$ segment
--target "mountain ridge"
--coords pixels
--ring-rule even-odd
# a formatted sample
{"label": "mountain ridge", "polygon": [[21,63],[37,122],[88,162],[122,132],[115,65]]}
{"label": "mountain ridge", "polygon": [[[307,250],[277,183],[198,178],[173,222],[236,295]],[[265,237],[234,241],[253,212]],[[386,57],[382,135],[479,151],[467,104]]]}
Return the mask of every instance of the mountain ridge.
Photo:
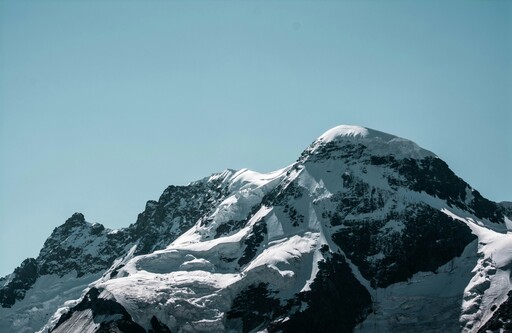
{"label": "mountain ridge", "polygon": [[[98,224],[90,224],[78,212],[52,233],[37,259],[28,260],[0,290],[0,326],[21,332],[28,327],[46,332],[65,332],[77,326],[97,332],[127,326],[146,331],[168,330],[182,332],[219,331],[299,331],[307,327],[321,331],[371,331],[371,325],[378,325],[381,331],[439,330],[444,329],[472,332],[490,322],[495,326],[503,322],[493,317],[492,307],[506,313],[506,295],[511,286],[503,281],[509,258],[496,262],[486,248],[497,239],[508,245],[507,206],[487,200],[451,171],[440,158],[410,141],[364,127],[342,125],[329,130],[312,143],[293,164],[275,172],[264,174],[244,169],[237,171],[228,169],[184,186],[168,186],[157,201],[150,200],[134,224],[120,230],[109,230]],[[30,319],[27,310],[40,283],[52,276],[56,287],[69,280],[69,273],[82,283],[73,286],[76,293],[39,309],[53,314]],[[451,308],[435,323],[418,317],[418,305],[441,306],[448,298]],[[449,292],[430,299],[419,291],[438,280],[457,284],[456,293]],[[401,309],[381,295],[392,291],[401,297],[413,310]],[[108,303],[115,311],[111,313],[97,312]],[[485,276],[483,283],[474,277],[474,270]],[[404,319],[390,321],[385,311]],[[496,243],[494,250],[504,251],[504,245]],[[464,308],[458,313],[457,302]],[[442,313],[429,310],[429,315]]]}

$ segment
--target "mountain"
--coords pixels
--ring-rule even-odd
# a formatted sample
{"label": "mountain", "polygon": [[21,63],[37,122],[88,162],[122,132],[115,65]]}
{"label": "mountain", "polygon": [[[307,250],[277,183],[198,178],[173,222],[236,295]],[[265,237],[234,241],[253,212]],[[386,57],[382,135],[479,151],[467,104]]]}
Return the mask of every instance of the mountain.
{"label": "mountain", "polygon": [[312,143],[292,165],[266,175],[248,170],[227,170],[184,186],[169,186],[157,201],[149,201],[135,223],[123,229],[112,230],[87,222],[82,214],[76,213],[52,233],[35,259],[27,259],[11,274],[0,280],[0,332],[310,332],[478,332],[510,330],[512,326],[512,297],[510,277],[512,258],[511,210],[508,204],[489,201],[450,170],[440,158],[410,141],[368,128],[342,125],[329,130]]}

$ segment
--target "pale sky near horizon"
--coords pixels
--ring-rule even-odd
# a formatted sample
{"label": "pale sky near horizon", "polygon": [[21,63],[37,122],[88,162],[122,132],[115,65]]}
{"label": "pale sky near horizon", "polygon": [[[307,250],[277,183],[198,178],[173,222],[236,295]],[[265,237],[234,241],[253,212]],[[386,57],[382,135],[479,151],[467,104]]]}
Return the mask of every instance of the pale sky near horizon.
{"label": "pale sky near horizon", "polygon": [[227,168],[247,168],[266,173],[291,164],[310,143],[328,129],[341,124],[358,124],[407,138],[439,155],[458,175],[492,201],[512,200],[512,1],[112,1],[26,1],[0,0],[0,277],[11,272],[25,257],[35,257],[52,230],[78,210],[89,220],[115,229],[133,224],[149,199],[157,199],[168,184],[183,185]]}

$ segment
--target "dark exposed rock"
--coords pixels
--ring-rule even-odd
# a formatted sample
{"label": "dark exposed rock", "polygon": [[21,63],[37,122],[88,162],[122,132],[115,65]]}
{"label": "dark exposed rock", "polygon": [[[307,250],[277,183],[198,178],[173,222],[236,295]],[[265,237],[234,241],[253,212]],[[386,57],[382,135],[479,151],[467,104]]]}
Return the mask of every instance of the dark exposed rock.
{"label": "dark exposed rock", "polygon": [[[345,260],[340,254],[329,253],[324,261],[319,262],[319,271],[312,284],[310,291],[300,293],[297,298],[291,301],[288,305],[291,309],[296,308],[301,309],[291,315],[289,320],[272,325],[271,331],[276,332],[352,332],[356,325],[362,321],[371,311],[371,297],[366,288],[357,281]],[[306,309],[302,309],[303,304],[307,304]]]}
{"label": "dark exposed rock", "polygon": [[244,249],[242,257],[238,261],[239,266],[243,266],[250,262],[256,255],[257,252],[267,233],[267,228],[265,222],[261,220],[255,224],[251,233],[247,237],[244,241]]}
{"label": "dark exposed rock", "polygon": [[68,230],[73,228],[76,227],[84,226],[86,223],[84,215],[81,213],[75,212],[71,217],[66,220],[62,227],[63,227],[64,230]]}
{"label": "dark exposed rock", "polygon": [[363,144],[357,143],[350,143],[346,142],[340,143],[335,141],[331,141],[319,145],[312,153],[311,149],[313,145],[304,151],[298,161],[299,162],[303,163],[307,161],[308,163],[312,163],[328,159],[331,160],[342,160],[340,159],[356,160],[362,158],[365,153],[367,146]]}
{"label": "dark exposed rock", "polygon": [[204,180],[192,183],[186,186],[169,186],[163,193],[158,201],[148,201],[145,211],[138,215],[137,222],[128,228],[131,238],[138,241],[138,246],[135,253],[136,255],[149,253],[156,250],[164,248],[185,231],[191,227],[199,220],[212,212],[219,203],[224,199],[227,194],[227,190],[222,184],[223,177],[208,181]]}
{"label": "dark exposed rock", "polygon": [[496,305],[493,305],[494,309],[491,308],[494,312],[492,316],[487,321],[478,331],[478,333],[497,332],[512,332],[512,291],[509,291],[507,300],[500,305],[496,311]]}
{"label": "dark exposed rock", "polygon": [[265,328],[272,332],[351,332],[371,311],[371,298],[369,293],[354,277],[350,268],[342,256],[328,252],[327,259],[319,263],[319,271],[313,282],[309,291],[300,293],[283,305],[277,297],[278,292],[271,289],[269,283],[262,283],[251,286],[244,290],[234,299],[231,308],[227,313],[228,325],[234,325],[233,321],[238,320],[242,321],[242,332],[249,332]]}
{"label": "dark exposed rock", "polygon": [[150,321],[152,328],[148,330],[148,333],[171,333],[171,331],[167,326],[160,322],[156,316],[153,316]]}
{"label": "dark exposed rock", "polygon": [[261,284],[251,286],[239,293],[232,303],[231,310],[226,313],[226,318],[229,320],[238,319],[242,321],[242,332],[250,332],[260,327],[268,325],[280,308],[280,301],[273,296],[274,292],[268,289],[268,284],[264,283],[259,283]]}
{"label": "dark exposed rock", "polygon": [[293,182],[285,182],[280,184],[273,189],[263,197],[262,201],[262,205],[269,207],[276,206],[283,206],[292,199],[297,199],[303,196],[304,192],[303,188]]}
{"label": "dark exposed rock", "polygon": [[9,283],[0,289],[0,303],[2,307],[11,307],[18,300],[23,299],[27,290],[30,289],[35,282],[39,274],[36,260],[32,258],[28,258],[23,261],[21,265],[14,270],[13,276]]}
{"label": "dark exposed rock", "polygon": [[[344,228],[333,235],[333,240],[359,268],[364,277],[370,281],[373,287],[385,287],[394,283],[406,280],[419,271],[434,271],[439,267],[455,257],[460,256],[466,246],[476,238],[467,226],[428,206],[412,206],[403,213],[390,215],[384,220],[359,221],[355,222],[344,221]],[[391,220],[395,228],[386,228],[386,224]]]}
{"label": "dark exposed rock", "polygon": [[[397,171],[405,180],[401,180],[393,178],[389,179],[390,184],[394,186],[404,186],[414,191],[419,192],[423,191],[431,195],[447,201],[448,204],[466,210],[473,211],[476,217],[488,220],[495,223],[503,223],[503,209],[495,203],[483,198],[479,192],[471,189],[467,183],[463,181],[460,177],[456,176],[444,161],[436,157],[427,157],[420,160],[409,158],[397,160],[392,156],[378,157],[371,157],[372,163],[382,163]],[[471,192],[473,199],[467,204],[467,192]]]}
{"label": "dark exposed rock", "polygon": [[102,225],[96,223],[92,224],[86,222],[83,215],[79,213],[75,213],[71,218],[66,221],[62,226],[55,228],[51,235],[46,241],[37,259],[40,275],[55,274],[61,276],[65,275],[71,272],[76,271],[78,277],[88,274],[106,270],[111,265],[113,261],[124,253],[126,244],[126,238],[120,239],[124,233],[117,235],[117,240],[109,234],[109,230],[105,229]]}
{"label": "dark exposed rock", "polygon": [[238,231],[239,230],[245,226],[249,221],[257,212],[261,207],[261,204],[256,204],[258,205],[253,206],[250,212],[245,219],[241,220],[236,220],[238,221],[232,220],[228,221],[218,226],[215,232],[215,238],[218,238],[222,236],[226,236]]}

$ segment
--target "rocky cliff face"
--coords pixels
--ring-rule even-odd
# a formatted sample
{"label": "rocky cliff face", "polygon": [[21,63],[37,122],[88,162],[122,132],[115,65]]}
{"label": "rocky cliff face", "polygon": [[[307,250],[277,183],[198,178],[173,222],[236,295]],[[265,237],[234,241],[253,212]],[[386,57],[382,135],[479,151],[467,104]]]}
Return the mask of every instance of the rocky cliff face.
{"label": "rocky cliff face", "polygon": [[[188,185],[168,187],[158,201],[149,201],[135,223],[122,230],[109,230],[98,224],[90,224],[78,213],[54,230],[36,259],[28,259],[1,283],[0,330],[19,332],[39,330],[46,332],[94,331],[153,332],[253,332],[265,330],[269,332],[333,331],[344,332],[476,331],[510,325],[508,293],[510,289],[509,268],[512,261],[512,240],[507,233],[510,222],[508,205],[490,202],[452,172],[442,160],[411,142],[388,134],[356,126],[339,126],[327,132],[306,149],[296,162],[288,167],[269,174],[228,170]],[[40,294],[45,286],[55,293]],[[65,296],[55,298],[57,292]]]}

